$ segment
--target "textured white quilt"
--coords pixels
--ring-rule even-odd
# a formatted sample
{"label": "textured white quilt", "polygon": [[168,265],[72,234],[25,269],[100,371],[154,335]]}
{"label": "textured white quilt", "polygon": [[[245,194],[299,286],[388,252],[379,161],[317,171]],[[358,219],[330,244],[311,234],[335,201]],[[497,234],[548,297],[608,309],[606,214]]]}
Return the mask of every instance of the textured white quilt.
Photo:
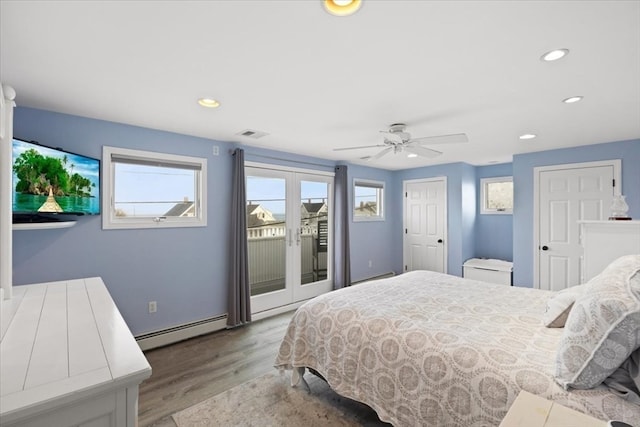
{"label": "textured white quilt", "polygon": [[275,363],[278,368],[310,367],[319,372],[337,393],[364,403],[375,409],[380,418],[397,426],[497,426],[520,391],[525,390],[601,419],[619,419],[640,427],[640,408],[614,395],[604,385],[590,390],[566,391],[553,380],[556,349],[563,329],[544,328],[542,321],[545,304],[553,292],[485,283],[427,271],[414,271],[391,278],[362,284],[325,294],[301,306],[292,319]]}

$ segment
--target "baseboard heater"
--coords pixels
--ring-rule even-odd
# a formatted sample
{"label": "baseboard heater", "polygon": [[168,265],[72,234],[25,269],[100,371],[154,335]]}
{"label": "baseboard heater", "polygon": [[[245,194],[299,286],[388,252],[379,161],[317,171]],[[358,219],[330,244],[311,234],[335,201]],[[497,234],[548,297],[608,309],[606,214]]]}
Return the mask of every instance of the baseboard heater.
{"label": "baseboard heater", "polygon": [[175,343],[190,338],[224,329],[226,328],[227,314],[188,323],[169,328],[140,335],[135,337],[138,344],[143,351]]}
{"label": "baseboard heater", "polygon": [[369,281],[382,279],[387,278],[394,276],[395,276],[395,272],[391,271],[389,272],[374,276],[354,282],[351,283],[351,285],[355,285]]}

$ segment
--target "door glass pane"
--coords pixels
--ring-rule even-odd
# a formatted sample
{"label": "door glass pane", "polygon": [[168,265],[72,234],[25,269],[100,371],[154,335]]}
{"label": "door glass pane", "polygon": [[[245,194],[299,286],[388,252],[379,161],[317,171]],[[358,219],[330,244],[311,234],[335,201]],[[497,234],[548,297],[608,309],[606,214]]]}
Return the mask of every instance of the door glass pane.
{"label": "door glass pane", "polygon": [[301,192],[300,238],[301,252],[301,284],[303,285],[327,279],[328,222],[328,216],[329,202],[328,197],[329,187],[326,182],[316,182],[301,180],[300,184]]}
{"label": "door glass pane", "polygon": [[247,235],[249,280],[252,296],[285,289],[286,255],[286,231],[285,227],[286,207],[285,201],[286,187],[285,179],[254,176],[247,176]]}

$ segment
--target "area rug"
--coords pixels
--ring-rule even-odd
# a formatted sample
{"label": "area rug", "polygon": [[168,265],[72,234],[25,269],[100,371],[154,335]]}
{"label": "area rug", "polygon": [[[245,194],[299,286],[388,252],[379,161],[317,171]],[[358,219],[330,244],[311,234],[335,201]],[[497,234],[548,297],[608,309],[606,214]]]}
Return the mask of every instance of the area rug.
{"label": "area rug", "polygon": [[240,385],[172,415],[173,419],[178,427],[218,426],[276,426],[280,427],[347,426],[390,426],[379,420],[375,412],[367,406],[336,394],[324,381],[313,375],[306,373],[305,378],[309,385],[309,390],[302,385],[290,387],[290,371],[283,374],[275,371]]}

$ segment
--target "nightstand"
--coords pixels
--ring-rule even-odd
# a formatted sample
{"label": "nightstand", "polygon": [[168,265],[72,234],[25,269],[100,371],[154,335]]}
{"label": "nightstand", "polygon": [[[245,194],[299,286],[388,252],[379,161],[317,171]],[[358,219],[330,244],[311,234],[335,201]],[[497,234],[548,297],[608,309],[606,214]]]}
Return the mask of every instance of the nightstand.
{"label": "nightstand", "polygon": [[597,419],[561,405],[532,394],[525,391],[521,391],[507,413],[499,427],[606,427],[608,422]]}

